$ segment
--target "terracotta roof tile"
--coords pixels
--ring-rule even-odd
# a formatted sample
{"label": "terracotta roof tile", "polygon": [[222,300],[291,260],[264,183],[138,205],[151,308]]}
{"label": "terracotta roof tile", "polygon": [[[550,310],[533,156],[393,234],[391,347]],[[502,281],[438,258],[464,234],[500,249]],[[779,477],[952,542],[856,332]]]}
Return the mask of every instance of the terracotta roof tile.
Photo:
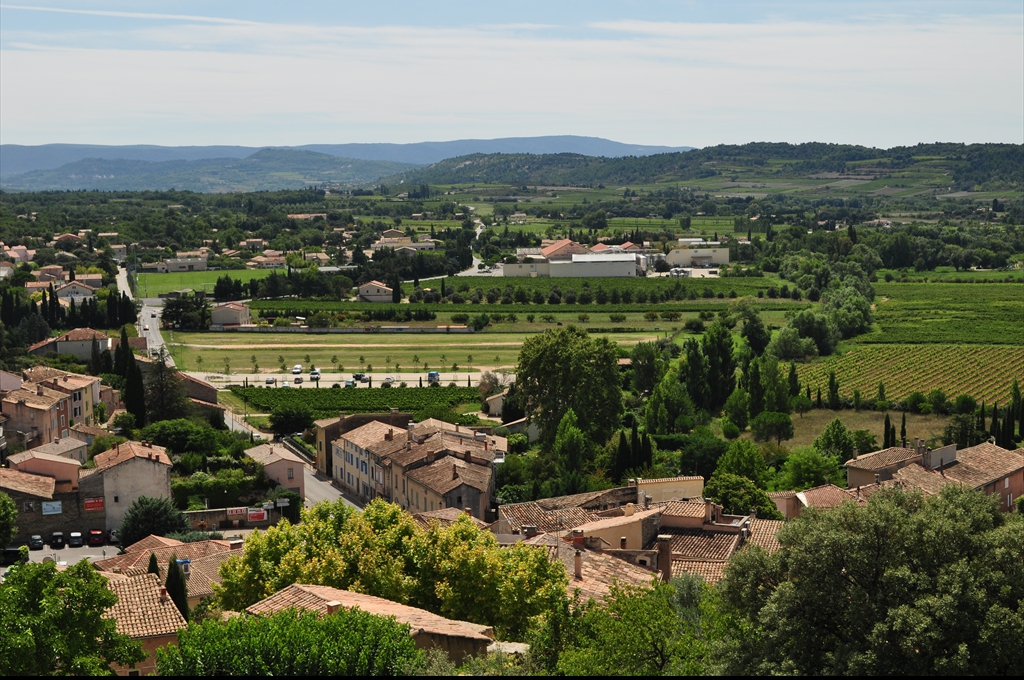
{"label": "terracotta roof tile", "polygon": [[55,463],[78,467],[82,465],[79,461],[72,458],[65,457],[49,454],[34,449],[14,455],[8,457],[8,462],[17,465],[23,462],[34,459]]}
{"label": "terracotta roof tile", "polygon": [[[107,571],[119,571],[123,572],[133,568],[147,568],[150,554],[156,554],[158,564],[168,562],[173,555],[178,559],[185,559],[196,560],[209,555],[223,553],[232,553],[229,542],[221,540],[209,540],[159,547],[151,547],[118,555],[94,562],[97,568]],[[238,550],[233,552],[238,555]]]}
{"label": "terracotta roof tile", "polygon": [[132,553],[155,550],[161,548],[184,545],[182,541],[152,534],[128,546],[124,549],[126,553]]}
{"label": "terracotta roof tile", "polygon": [[653,509],[635,512],[631,515],[624,515],[597,519],[577,527],[585,532],[592,531],[597,531],[632,524],[652,516],[662,514],[662,508]]}
{"label": "terracotta roof tile", "polygon": [[1004,449],[988,442],[957,451],[955,464],[943,466],[941,472],[947,477],[960,481],[976,489],[996,481],[1024,468],[1024,454]]}
{"label": "terracotta roof tile", "polygon": [[751,522],[750,533],[748,539],[749,544],[758,545],[770,553],[774,553],[781,547],[777,539],[777,534],[785,523],[783,520],[771,520],[759,518],[753,518]]}
{"label": "terracotta roof tile", "polygon": [[663,516],[690,518],[701,518],[705,517],[706,509],[706,503],[702,502],[686,501],[670,501],[663,507]]}
{"label": "terracotta roof tile", "polygon": [[95,456],[96,468],[100,470],[105,470],[135,458],[151,459],[168,466],[172,465],[164,447],[153,445],[144,445],[140,442],[127,441]]}
{"label": "terracotta roof tile", "polygon": [[642,478],[637,480],[637,484],[641,486],[645,484],[652,484],[668,482],[683,481],[699,481],[703,482],[704,478],[701,476],[677,476],[679,477],[665,478],[656,478],[648,479]]}
{"label": "terracotta roof tile", "polygon": [[706,531],[702,529],[694,529],[670,527],[661,527],[660,534],[671,536],[670,543],[671,551],[674,557],[714,560],[718,559],[725,560],[733,553],[739,540],[739,534],[719,531]]}
{"label": "terracotta roof tile", "polygon": [[148,573],[130,578],[108,581],[106,586],[118,596],[118,602],[104,613],[104,617],[115,619],[117,632],[135,639],[161,636],[174,635],[179,629],[187,628],[187,623],[169,596],[161,597],[160,591],[161,587],[157,575]]}
{"label": "terracotta roof tile", "polygon": [[421,630],[427,633],[451,637],[490,641],[489,637],[460,622],[445,618],[424,610],[369,595],[323,586],[294,584],[247,608],[246,613],[253,615],[270,614],[287,609],[303,609],[326,613],[330,602],[337,602],[346,609],[356,607],[365,612],[381,616],[392,617],[400,623],[408,624],[413,632]]}
{"label": "terracotta roof tile", "polygon": [[478,528],[485,529],[490,525],[470,515],[470,514],[459,508],[450,507],[437,510],[417,513],[413,515],[413,519],[423,528],[428,528],[432,522],[437,522],[442,526],[449,526],[463,516],[468,517]]}
{"label": "terracotta roof tile", "polygon": [[374,444],[384,441],[385,436],[389,430],[393,431],[397,430],[401,431],[401,428],[396,428],[392,425],[379,421],[373,421],[341,435],[339,439],[347,441],[361,448],[365,449]]}
{"label": "terracotta roof tile", "polygon": [[590,599],[601,600],[609,594],[611,586],[615,583],[631,586],[650,586],[658,576],[655,572],[602,552],[581,548],[582,558],[581,568],[582,579],[575,579],[575,554],[577,549],[571,543],[549,533],[539,535],[526,540],[524,544],[545,548],[553,561],[562,561],[570,578],[566,589],[570,597],[577,588],[584,600]]}
{"label": "terracotta roof tile", "polygon": [[440,494],[444,494],[464,484],[485,492],[490,491],[493,475],[490,465],[479,465],[467,462],[454,456],[444,456],[430,464],[405,473],[407,478],[422,484]]}
{"label": "terracotta roof tile", "polygon": [[[189,573],[186,577],[187,593],[189,598],[199,598],[214,595],[213,584],[222,584],[223,578],[219,572],[220,565],[234,555],[239,555],[238,551],[225,551],[211,554],[189,560]],[[167,573],[170,558],[162,561],[158,560],[160,583],[166,583]]]}
{"label": "terracotta roof tile", "polygon": [[728,562],[723,560],[672,559],[672,572],[673,578],[684,573],[695,576],[699,576],[707,583],[711,585],[717,584],[724,576],[724,570]]}
{"label": "terracotta roof tile", "polygon": [[855,497],[846,490],[831,484],[820,485],[797,493],[797,498],[805,507],[826,508],[832,508],[837,506],[846,501],[854,501]]}
{"label": "terracotta roof tile", "polygon": [[36,475],[6,468],[0,468],[0,489],[10,490],[42,498],[52,499],[55,487],[55,482],[54,478]]}
{"label": "terracotta roof tile", "polygon": [[845,467],[864,470],[878,470],[897,463],[913,459],[919,455],[913,448],[897,447],[892,447],[861,455],[846,462]]}
{"label": "terracotta roof tile", "polygon": [[604,496],[616,493],[621,489],[608,489],[603,491],[587,492],[578,494],[542,499],[536,501],[544,508],[550,510],[562,509],[570,507],[581,507],[592,504],[599,501]]}
{"label": "terracotta roof tile", "polygon": [[536,502],[530,501],[520,503],[500,505],[498,509],[499,518],[506,521],[513,532],[521,531],[523,526],[536,526],[540,532],[556,532],[575,528],[594,520],[597,516],[578,507],[571,507],[554,510],[548,510]]}
{"label": "terracotta roof tile", "polygon": [[262,444],[255,447],[245,450],[246,455],[263,465],[267,465],[284,460],[302,465],[304,461],[281,444]]}
{"label": "terracotta roof tile", "polygon": [[953,483],[963,483],[950,477],[944,476],[934,470],[930,470],[919,464],[911,464],[895,472],[892,479],[892,483],[901,487],[917,489],[927,495],[937,495],[945,485]]}

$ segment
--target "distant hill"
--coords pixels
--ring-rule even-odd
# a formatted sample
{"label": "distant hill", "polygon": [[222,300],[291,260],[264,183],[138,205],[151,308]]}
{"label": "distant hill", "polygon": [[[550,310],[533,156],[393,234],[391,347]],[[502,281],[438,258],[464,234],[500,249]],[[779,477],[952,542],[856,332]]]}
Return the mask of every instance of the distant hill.
{"label": "distant hill", "polygon": [[164,190],[172,188],[207,193],[291,189],[322,183],[359,184],[371,183],[383,176],[405,171],[414,167],[410,164],[342,158],[327,154],[289,149],[264,149],[242,158],[219,158],[195,160],[170,160],[158,162],[137,160],[89,158],[69,163],[55,169],[33,171],[0,179],[0,186],[8,190]]}
{"label": "distant hill", "polygon": [[[484,140],[463,140],[401,144],[372,143],[334,144],[313,144],[294,147],[272,147],[310,151],[351,159],[419,164],[436,163],[447,158],[477,153],[575,153],[590,156],[618,157],[631,155],[640,156],[676,151],[686,151],[691,147],[678,147],[631,145],[600,138],[567,135],[563,136],[525,137]],[[51,170],[83,159],[116,159],[159,162],[163,161],[244,158],[265,147],[227,146],[191,146],[173,147],[148,145],[111,146],[64,144],[30,146],[0,143],[0,178],[38,170]]]}
{"label": "distant hill", "polygon": [[766,179],[802,177],[822,173],[862,173],[879,176],[912,170],[950,177],[949,184],[960,190],[1021,190],[1024,186],[1024,146],[1008,144],[971,144],[943,143],[881,149],[852,145],[822,144],[751,143],[743,145],[720,145],[687,152],[616,158],[600,158],[574,154],[475,154],[448,159],[383,179],[386,184],[483,184],[542,185],[637,184],[664,181],[684,181],[735,173]]}

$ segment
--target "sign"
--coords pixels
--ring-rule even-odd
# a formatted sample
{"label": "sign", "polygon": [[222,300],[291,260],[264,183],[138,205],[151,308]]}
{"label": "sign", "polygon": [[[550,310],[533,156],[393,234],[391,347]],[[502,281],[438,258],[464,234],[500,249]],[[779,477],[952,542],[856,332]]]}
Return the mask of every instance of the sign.
{"label": "sign", "polygon": [[247,517],[248,521],[258,522],[261,521],[266,521],[267,517],[267,510],[260,508],[259,509],[253,508],[247,508]]}
{"label": "sign", "polygon": [[54,501],[50,502],[44,501],[42,504],[42,515],[49,515],[62,514],[62,501]]}
{"label": "sign", "polygon": [[84,501],[84,511],[104,511],[104,498],[100,497],[98,498],[86,498]]}
{"label": "sign", "polygon": [[268,511],[273,509],[274,507],[274,503],[272,502],[266,502],[262,504],[263,509]]}
{"label": "sign", "polygon": [[247,507],[238,507],[236,508],[226,508],[226,514],[228,518],[233,517],[238,518],[246,516],[247,512]]}
{"label": "sign", "polygon": [[283,507],[288,507],[291,501],[287,498],[279,498],[276,502],[276,506],[280,508]]}

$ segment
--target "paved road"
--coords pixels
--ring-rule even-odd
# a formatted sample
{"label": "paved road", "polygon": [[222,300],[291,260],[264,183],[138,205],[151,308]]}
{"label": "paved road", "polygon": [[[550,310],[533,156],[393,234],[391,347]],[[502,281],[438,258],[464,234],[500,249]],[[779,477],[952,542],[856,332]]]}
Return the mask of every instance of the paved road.
{"label": "paved road", "polygon": [[310,507],[321,501],[326,500],[332,502],[342,498],[346,504],[356,509],[360,509],[361,506],[344,497],[342,493],[335,487],[324,477],[305,467],[304,475],[306,499],[306,507]]}
{"label": "paved road", "polygon": [[[249,385],[267,387],[266,378],[276,378],[275,386],[279,389],[284,381],[288,381],[291,389],[317,389],[317,385],[308,379],[308,374],[302,376],[304,381],[299,385],[294,385],[293,381],[296,376],[289,373],[234,373],[227,375],[222,373],[208,372],[186,371],[188,375],[211,383],[219,387],[224,387],[229,384],[240,385],[247,380]],[[378,389],[389,375],[393,378],[395,388],[403,381],[410,387],[418,387],[422,378],[423,386],[427,386],[427,377],[425,371],[396,373],[378,372],[367,374],[371,379],[371,383],[357,383],[357,387],[362,388],[373,387]],[[454,381],[458,387],[466,386],[476,387],[482,374],[477,371],[472,373],[462,372],[441,372],[440,376],[442,387]],[[344,385],[346,380],[352,379],[352,372],[344,373],[323,373],[319,385],[319,389],[329,389],[334,384]],[[508,371],[506,383],[514,382],[515,375]]]}

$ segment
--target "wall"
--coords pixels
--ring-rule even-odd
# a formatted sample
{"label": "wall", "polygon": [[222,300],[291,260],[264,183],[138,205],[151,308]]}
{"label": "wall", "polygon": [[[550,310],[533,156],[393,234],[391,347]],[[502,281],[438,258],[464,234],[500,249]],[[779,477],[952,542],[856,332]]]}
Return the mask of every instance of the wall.
{"label": "wall", "polygon": [[[265,472],[270,479],[289,490],[297,493],[303,498],[305,498],[304,478],[304,465],[300,462],[285,460],[281,460],[269,464],[264,467]],[[293,475],[292,479],[288,479],[287,473],[290,468]]]}
{"label": "wall", "polygon": [[[152,675],[156,675],[156,650],[159,648],[177,644],[177,634],[144,638],[135,640],[141,642],[143,650],[146,654],[146,658],[135,666],[135,674],[143,676]],[[110,664],[118,676],[128,676],[130,672],[128,668],[123,667],[118,664]]]}
{"label": "wall", "polygon": [[57,483],[64,482],[70,483],[74,490],[77,490],[80,463],[73,459],[61,459],[61,461],[50,460],[43,458],[30,458],[17,464],[8,463],[9,467],[25,472],[53,478]]}
{"label": "wall", "polygon": [[502,272],[502,277],[545,277],[550,276],[550,264],[546,260],[526,263],[507,264],[503,265]]}
{"label": "wall", "polygon": [[678,248],[670,250],[666,257],[666,261],[670,266],[675,267],[683,266],[686,267],[692,266],[696,261],[697,265],[706,260],[715,265],[729,264],[729,251],[727,247],[717,247],[715,248]]}
{"label": "wall", "polygon": [[483,656],[487,654],[488,641],[450,636],[423,632],[425,633],[413,635],[417,648],[424,650],[438,649],[444,651],[452,662],[460,664],[469,656]]}
{"label": "wall", "polygon": [[641,480],[638,489],[650,497],[651,502],[661,502],[675,499],[679,500],[702,497],[704,484],[703,479],[687,480],[676,480],[670,479],[665,481],[653,480]]}
{"label": "wall", "polygon": [[235,528],[265,528],[276,525],[282,518],[280,511],[276,508],[268,512],[268,520],[260,522],[250,522],[243,516],[239,521],[238,527],[233,525],[234,518],[229,519],[226,508],[193,511],[185,511],[185,515],[193,529],[200,530],[201,525],[205,525],[205,530],[212,531],[220,529],[225,530]]}
{"label": "wall", "polygon": [[[106,516],[104,510],[85,512],[85,498],[102,497],[102,482],[98,474],[82,479],[78,492],[64,493],[55,493],[52,499],[44,499],[8,489],[3,489],[15,502],[18,510],[17,533],[14,539],[14,543],[26,543],[31,535],[37,534],[48,540],[50,534],[55,531],[63,531],[66,539],[71,531],[81,531],[85,537],[90,529],[105,529]],[[42,515],[42,502],[61,501],[61,514]]]}
{"label": "wall", "polygon": [[104,495],[106,500],[107,522],[107,530],[119,527],[124,515],[134,500],[141,496],[171,499],[170,475],[171,467],[158,461],[137,457],[97,473],[104,477]]}

